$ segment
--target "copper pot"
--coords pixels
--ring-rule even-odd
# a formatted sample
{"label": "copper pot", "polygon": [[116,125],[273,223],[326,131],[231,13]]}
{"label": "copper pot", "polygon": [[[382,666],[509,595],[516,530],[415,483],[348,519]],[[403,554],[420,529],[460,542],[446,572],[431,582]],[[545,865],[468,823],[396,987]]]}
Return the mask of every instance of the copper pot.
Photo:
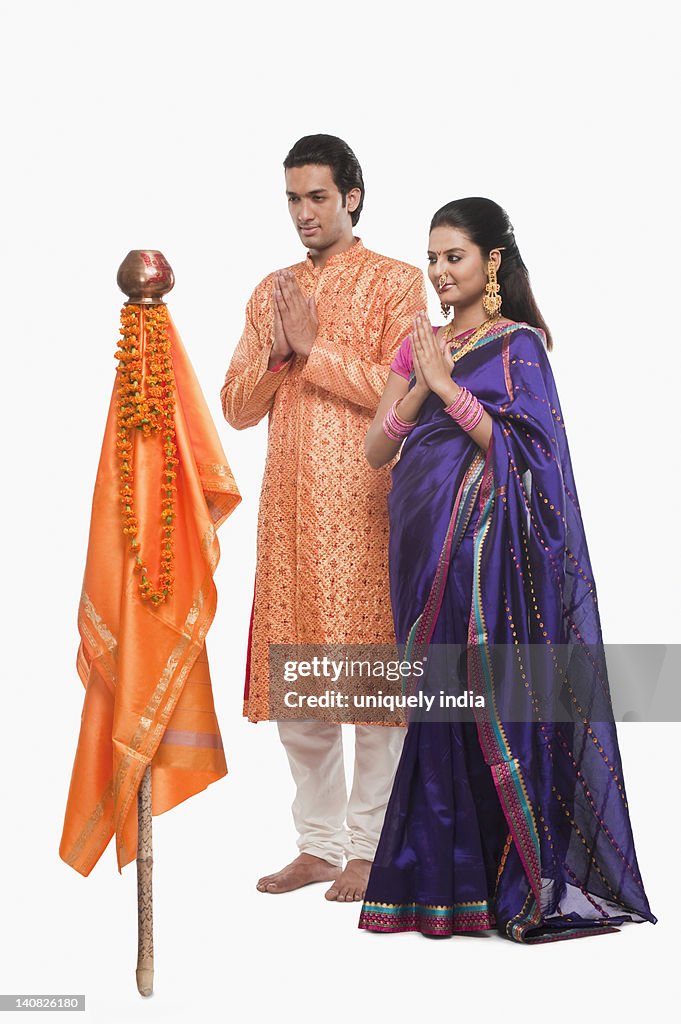
{"label": "copper pot", "polygon": [[164,303],[163,296],[173,288],[175,281],[171,266],[159,250],[131,250],[125,258],[119,268],[117,276],[117,282],[122,291],[129,297],[126,305],[152,305]]}

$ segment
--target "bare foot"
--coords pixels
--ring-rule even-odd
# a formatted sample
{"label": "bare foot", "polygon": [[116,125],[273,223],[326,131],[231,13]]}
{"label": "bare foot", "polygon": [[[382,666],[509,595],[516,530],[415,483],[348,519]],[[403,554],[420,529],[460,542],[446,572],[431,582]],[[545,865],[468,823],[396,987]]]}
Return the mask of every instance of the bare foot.
{"label": "bare foot", "polygon": [[276,873],[260,878],[256,887],[261,892],[277,894],[291,891],[312,883],[334,880],[338,878],[340,868],[336,867],[323,859],[309,854],[302,853],[292,862]]}
{"label": "bare foot", "polygon": [[351,902],[363,900],[364,898],[372,864],[369,860],[353,859],[348,861],[346,866],[340,877],[325,895],[326,900],[341,902]]}

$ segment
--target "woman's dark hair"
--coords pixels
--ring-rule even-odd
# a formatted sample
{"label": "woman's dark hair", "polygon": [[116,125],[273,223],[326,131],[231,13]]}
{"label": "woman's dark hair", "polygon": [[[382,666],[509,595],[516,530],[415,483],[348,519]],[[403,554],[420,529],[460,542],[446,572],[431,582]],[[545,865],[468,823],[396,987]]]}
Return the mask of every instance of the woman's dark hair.
{"label": "woman's dark hair", "polygon": [[505,210],[496,203],[486,198],[472,197],[450,202],[438,210],[432,218],[430,230],[440,226],[447,226],[461,230],[481,251],[486,260],[493,248],[501,249],[501,262],[497,276],[502,300],[502,313],[510,319],[527,323],[545,332],[548,350],[552,349],[552,337],[533,295],[527,269],[520,254],[509,218]]}
{"label": "woman's dark hair", "polygon": [[296,142],[284,160],[284,169],[311,165],[329,166],[334,182],[342,196],[344,206],[347,194],[352,188],[358,188],[362,191],[359,204],[351,214],[351,221],[353,226],[357,224],[363,206],[365,190],[361,167],[353,151],[342,139],[331,135],[317,134],[303,137]]}

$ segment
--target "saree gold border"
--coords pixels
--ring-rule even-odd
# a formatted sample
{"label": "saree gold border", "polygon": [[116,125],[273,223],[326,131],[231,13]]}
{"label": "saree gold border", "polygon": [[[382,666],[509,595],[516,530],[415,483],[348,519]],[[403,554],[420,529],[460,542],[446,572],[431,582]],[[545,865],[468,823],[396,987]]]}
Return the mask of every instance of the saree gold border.
{"label": "saree gold border", "polygon": [[[488,631],[483,611],[480,576],[480,567],[482,559],[482,552],[487,535],[491,527],[494,508],[496,504],[492,479],[491,494],[487,497],[485,504],[491,501],[489,514],[483,524],[482,533],[476,553],[474,547],[474,570],[471,616],[475,622],[475,613],[476,597],[480,615],[481,630],[475,624],[475,631],[478,643],[476,647],[471,646],[469,653],[469,673],[471,661],[476,658],[484,685],[484,669],[482,669],[482,659],[478,649],[482,647],[487,653],[489,645]],[[493,710],[499,733],[508,756],[505,760],[513,760],[513,755],[499,713],[496,699],[496,695],[490,662],[491,692]],[[486,719],[478,715],[478,722],[479,732],[485,733]],[[486,472],[484,472],[480,490],[484,494]],[[476,545],[480,524],[479,520],[474,541]],[[493,730],[489,721],[490,734]],[[487,756],[483,749],[483,756]]]}
{"label": "saree gold border", "polygon": [[[201,552],[206,558],[209,574],[204,580],[186,618],[183,628],[184,635],[173,650],[153,695],[140,721],[130,746],[140,745],[150,725],[154,707],[158,706],[178,660],[191,642],[191,631],[205,604],[206,614],[193,645],[196,649],[194,656],[183,668],[173,688],[168,704],[147,745],[155,751],[176,704],[185,681],[202,647],[207,632],[213,620],[217,604],[215,590],[212,601],[205,602],[206,593],[213,585],[213,575],[219,561],[220,553],[215,526],[211,523],[201,539]],[[105,806],[108,800],[113,799],[114,809],[124,783],[127,772],[133,757],[130,753],[121,764],[116,779],[110,781],[65,859],[72,868],[87,848],[87,855],[80,863],[84,871],[91,868],[103,851],[101,844],[103,837],[112,833],[108,821],[94,838],[93,833],[98,823],[103,820]],[[78,620],[82,638],[91,648],[91,653],[99,662],[98,669],[105,671],[112,685],[116,686],[115,654],[118,648],[117,639],[98,613],[87,592],[82,590]],[[138,784],[150,758],[140,761],[135,757],[136,766],[131,779]],[[126,800],[125,814],[119,814],[114,823],[114,831],[118,832],[119,825],[125,821],[131,800],[130,793]],[[228,467],[210,466],[211,471],[223,470],[226,476],[230,473]],[[119,849],[124,851],[125,845],[121,842]],[[146,757],[140,751],[138,757]]]}
{"label": "saree gold border", "polygon": [[235,481],[233,475],[228,465],[224,464],[205,464],[197,463],[196,466],[198,471],[201,476],[208,476],[225,477],[232,481]]}
{"label": "saree gold border", "polygon": [[[528,892],[522,907],[518,914],[517,914],[506,923],[505,930],[509,939],[516,942],[525,943],[525,934],[531,928],[536,926],[541,920],[541,914],[537,915],[537,903],[536,898],[532,889],[528,881]],[[529,905],[532,905],[531,910]]]}
{"label": "saree gold border", "polygon": [[[93,603],[87,592],[83,589],[79,605],[78,624],[81,638],[90,648],[89,653],[92,659],[98,662],[97,671],[115,687],[116,682],[115,655],[118,644],[115,636],[97,612]],[[68,853],[63,859],[74,868],[86,846],[89,846],[88,854],[81,864],[84,870],[96,857],[101,839],[101,830],[94,841],[92,835],[97,824],[102,820],[106,803],[113,796],[113,780],[110,780],[102,796],[89,816],[78,837]],[[78,662],[78,669],[86,668]],[[103,831],[109,832],[108,824]],[[87,686],[87,679],[82,680]],[[87,665],[88,671],[92,667]]]}
{"label": "saree gold border", "polygon": [[[452,512],[448,523],[433,579],[423,611],[412,628],[416,627],[415,642],[421,644],[425,650],[431,639],[437,618],[439,598],[445,585],[450,565],[456,554],[460,541],[460,537],[455,547],[454,540],[459,528],[464,532],[478,498],[483,477],[476,479],[479,470],[484,468],[484,454],[479,450],[471,460],[467,468],[458,491]],[[425,619],[423,627],[416,625],[422,622],[427,612],[431,613]],[[460,527],[459,518],[462,514],[464,525]]]}
{"label": "saree gold border", "polygon": [[[213,572],[219,560],[219,550],[215,528],[211,525],[202,538],[201,550],[209,555],[208,561],[209,571],[188,614],[183,631],[185,635],[178,642],[169,658],[163,673],[128,745],[128,752],[121,761],[114,784],[114,807],[118,803],[125,787],[126,791],[115,819],[118,851],[122,851],[122,837],[120,833],[145,767],[151,762],[189,674],[204,644],[206,634],[212,623],[217,605],[217,596],[213,579]],[[159,721],[151,732],[152,719],[169,687],[170,693]],[[170,686],[183,654],[186,661]],[[191,634],[198,621],[198,628],[194,641]]]}
{"label": "saree gold border", "polygon": [[228,518],[242,499],[230,468],[227,464],[203,464],[197,463],[196,467],[200,478],[209,514],[216,529]]}
{"label": "saree gold border", "polygon": [[117,639],[98,613],[89,595],[83,590],[81,594],[78,617],[78,626],[81,639],[88,645],[91,658],[98,660],[100,672],[114,688],[117,678],[116,664],[118,645]]}
{"label": "saree gold border", "polygon": [[93,836],[89,845],[89,853],[87,858],[82,861],[82,868],[86,875],[90,873],[108,845],[111,838],[114,833],[113,825],[110,817],[102,819],[99,831]]}
{"label": "saree gold border", "polygon": [[[207,633],[212,623],[218,601],[212,576],[221,555],[215,528],[211,522],[201,541],[201,552],[207,559],[209,572],[186,616],[182,630],[183,635],[174,648],[153,694],[138,722],[137,729],[127,745],[129,753],[121,761],[114,785],[114,806],[118,804],[123,789],[126,774],[133,759],[137,765],[130,780],[134,788],[131,795],[130,789],[116,818],[117,836],[128,813],[132,796],[147,763],[151,762],[166,725],[176,705],[182,687],[202,648]],[[154,731],[151,740],[147,738],[144,751],[139,751],[145,735],[151,727],[153,718],[180,659],[192,642],[191,635],[204,607],[206,594],[212,592],[212,600],[206,604],[206,613],[194,644],[196,651],[193,658],[187,659],[176,679],[160,723]],[[122,838],[118,835],[118,844]]]}
{"label": "saree gold border", "polygon": [[118,645],[116,638],[109,628],[96,611],[92,601],[84,589],[81,594],[81,608],[85,612],[95,628],[99,636],[107,649],[111,652],[115,651]]}
{"label": "saree gold border", "polygon": [[454,908],[479,906],[489,909],[490,900],[486,899],[480,899],[482,900],[458,902],[451,904],[446,904],[442,905],[422,903],[417,901],[413,901],[400,903],[393,903],[366,901],[363,903],[363,907],[393,908],[402,907],[422,907],[427,909],[440,910],[449,910]]}
{"label": "saree gold border", "polygon": [[87,820],[77,839],[72,846],[68,854],[63,858],[68,865],[76,867],[76,862],[89,840],[98,822],[102,819],[106,802],[112,798],[113,784],[111,779],[106,787],[102,796]]}
{"label": "saree gold border", "polygon": [[492,341],[497,340],[518,331],[527,331],[537,336],[541,343],[541,335],[539,331],[528,324],[512,323],[513,324],[503,325],[497,330],[492,325],[490,332],[477,339],[472,346],[467,341],[459,351],[454,353],[453,359],[454,365],[471,352],[477,351],[488,344]]}
{"label": "saree gold border", "polygon": [[513,843],[513,837],[510,831],[507,836],[500,860],[495,883],[493,898],[496,899],[499,886],[506,864],[512,843]]}
{"label": "saree gold border", "polygon": [[[175,699],[175,704],[179,697],[179,693],[193,664],[185,663],[177,673],[178,665],[185,654],[192,645],[191,634],[204,606],[206,583],[205,580],[191,607],[184,624],[183,634],[172,651],[152,695],[139,719],[136,730],[127,745],[128,751],[120,763],[114,786],[114,803],[118,803],[125,779],[133,759],[144,769],[149,760],[148,754],[150,743],[148,739],[153,720],[163,697],[172,683],[169,700]],[[117,816],[116,825],[117,832],[127,813],[129,802],[127,800]],[[195,658],[202,646],[193,641],[197,648]],[[152,733],[156,736],[159,722]]]}
{"label": "saree gold border", "polygon": [[[492,445],[488,450],[481,488],[483,499],[487,489],[489,493],[485,500],[485,507],[481,517],[485,519],[481,527],[479,520],[474,541],[475,548],[473,589],[471,613],[471,618],[475,618],[476,596],[482,629],[482,637],[476,625],[476,633],[483,649],[487,655],[489,643],[487,627],[484,616],[482,600],[480,570],[485,542],[491,526],[497,504],[494,498],[494,477],[491,459]],[[535,895],[531,880],[525,871],[528,887],[528,894],[521,910],[506,926],[507,935],[511,938],[511,931],[519,936],[518,941],[523,941],[526,930],[535,925],[537,915],[541,921],[541,915]],[[534,810],[529,800],[518,760],[514,757],[499,715],[496,700],[495,688],[492,681],[492,704],[499,732],[509,757],[502,760],[514,761],[517,767],[517,773],[531,816],[539,849],[539,841]],[[513,826],[503,804],[500,800],[509,831],[513,832]],[[530,897],[534,904],[531,910],[526,911]],[[541,864],[539,860],[538,867],[541,873]]]}

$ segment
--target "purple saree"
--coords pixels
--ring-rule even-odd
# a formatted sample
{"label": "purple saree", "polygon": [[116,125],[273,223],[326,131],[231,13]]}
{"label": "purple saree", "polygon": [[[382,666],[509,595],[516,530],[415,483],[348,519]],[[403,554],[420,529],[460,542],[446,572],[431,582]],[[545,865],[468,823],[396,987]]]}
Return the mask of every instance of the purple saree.
{"label": "purple saree", "polygon": [[[410,721],[360,919],[360,928],[384,932],[413,930],[436,936],[496,927],[503,936],[524,943],[544,942],[613,930],[622,921],[653,921],[635,856],[614,721],[601,710],[610,703],[595,590],[557,393],[540,332],[523,324],[493,327],[456,365],[456,379],[476,395],[493,419],[492,441],[486,456],[444,411],[441,399],[431,393],[394,469],[390,506],[390,565],[392,606],[399,645],[463,645],[465,686],[486,698],[486,710],[471,721]],[[573,714],[561,722],[537,714],[531,667],[522,661],[528,648],[539,649]],[[526,699],[527,713],[506,718],[505,710]],[[492,648],[510,653],[500,664],[492,658]],[[600,701],[597,721],[591,713]]]}

